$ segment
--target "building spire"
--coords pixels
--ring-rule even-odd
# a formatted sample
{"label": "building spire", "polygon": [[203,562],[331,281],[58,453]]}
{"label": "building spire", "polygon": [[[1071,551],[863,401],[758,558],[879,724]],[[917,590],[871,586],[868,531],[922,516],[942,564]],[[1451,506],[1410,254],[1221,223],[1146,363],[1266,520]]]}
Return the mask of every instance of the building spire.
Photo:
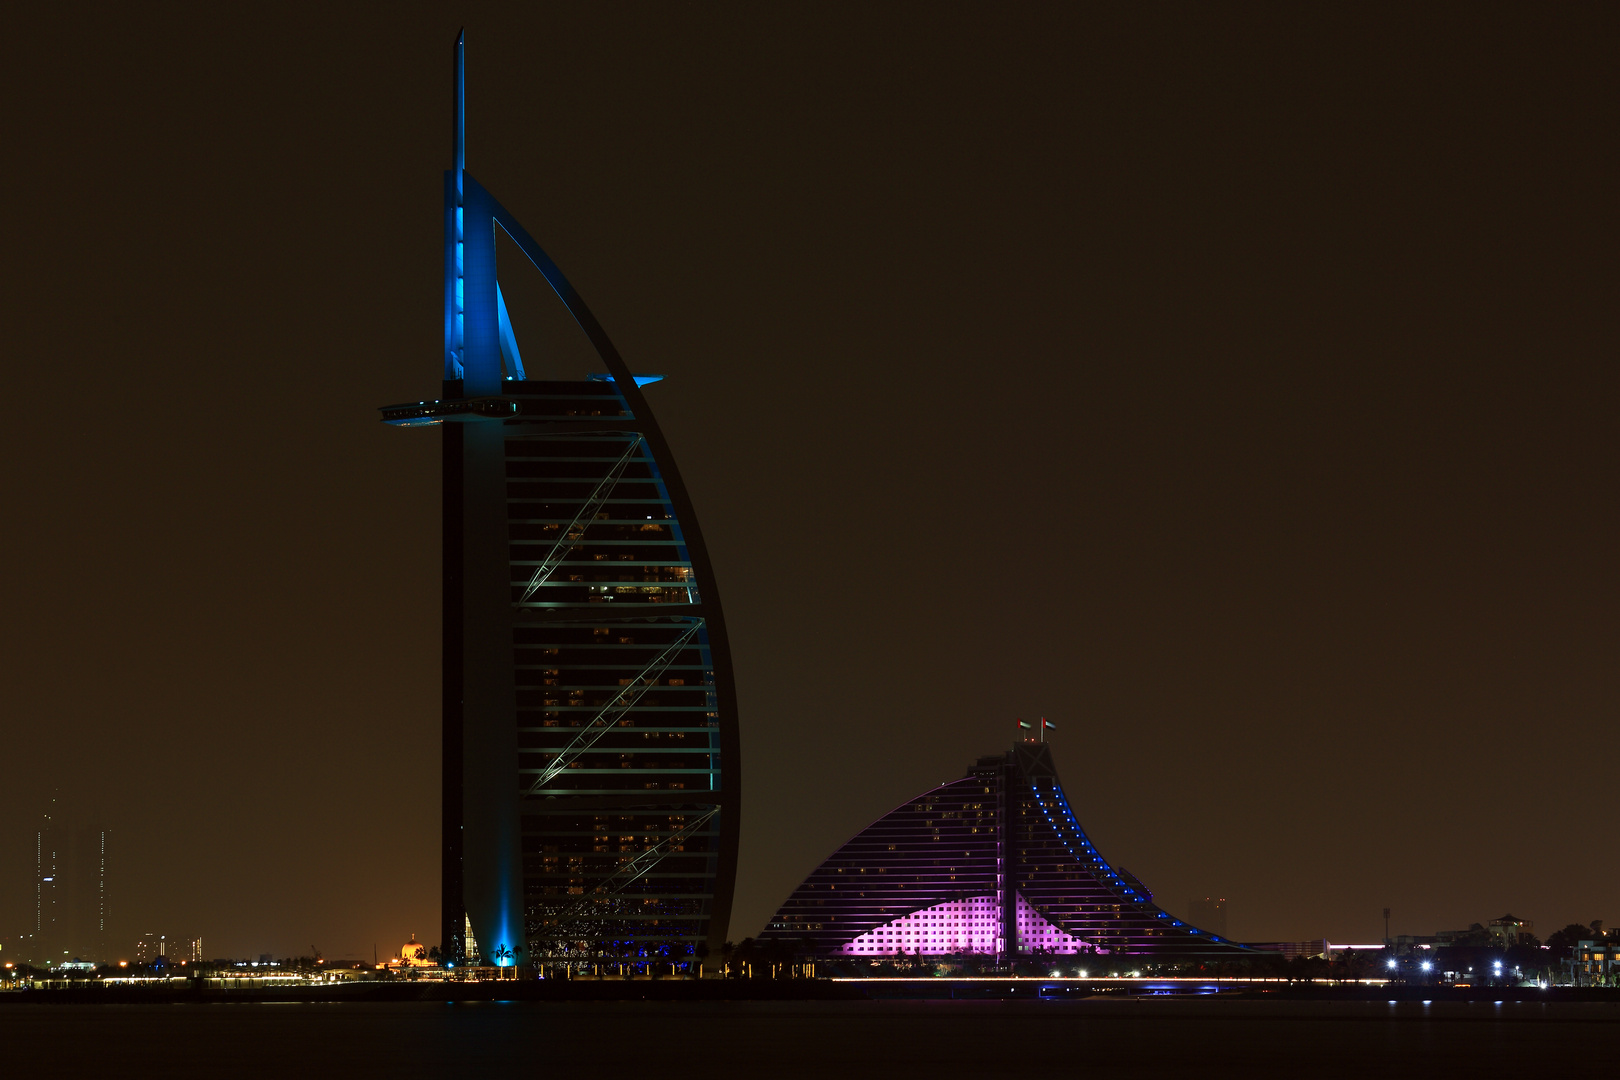
{"label": "building spire", "polygon": [[447,381],[463,379],[465,372],[465,311],[464,250],[465,89],[464,34],[463,30],[459,32],[453,50],[452,162],[446,178],[444,277],[444,337],[445,349],[443,378]]}
{"label": "building spire", "polygon": [[459,31],[453,50],[453,130],[452,169],[455,173],[456,187],[459,195],[462,191],[461,175],[465,168],[465,89],[464,30]]}

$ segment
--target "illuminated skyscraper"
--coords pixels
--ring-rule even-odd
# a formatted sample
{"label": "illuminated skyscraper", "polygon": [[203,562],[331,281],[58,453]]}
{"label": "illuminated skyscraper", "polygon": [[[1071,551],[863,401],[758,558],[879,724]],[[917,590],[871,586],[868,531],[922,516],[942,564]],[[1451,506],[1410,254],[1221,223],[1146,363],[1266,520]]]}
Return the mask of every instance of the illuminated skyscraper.
{"label": "illuminated skyscraper", "polygon": [[190,964],[202,961],[202,944],[200,938],[183,936],[160,935],[158,939],[157,953],[170,963],[177,964]]}
{"label": "illuminated skyscraper", "polygon": [[[466,959],[469,927],[483,962],[501,965],[603,957],[682,960],[702,942],[717,948],[727,929],[737,851],[737,728],[729,653],[715,581],[686,490],[641,388],[658,376],[633,376],[583,301],[523,226],[465,170],[463,44],[455,45],[454,145],[446,184],[443,390],[438,400],[385,407],[384,422],[398,426],[438,425],[443,438],[443,945],[451,960]],[[572,382],[530,377],[495,274],[497,229],[536,266],[592,344],[605,370]]]}
{"label": "illuminated skyscraper", "polygon": [[35,904],[32,962],[53,965],[72,958],[105,959],[107,944],[107,829],[89,826],[68,826],[62,823],[54,799],[49,813],[44,816],[34,838]]}
{"label": "illuminated skyscraper", "polygon": [[1105,861],[1081,826],[1057,776],[1050,743],[1023,740],[1005,754],[981,758],[964,777],[921,794],[864,829],[819,866],[789,897],[760,936],[831,956],[867,958],[902,955],[1085,955],[1233,957],[1249,949],[1162,912],[1140,880]]}

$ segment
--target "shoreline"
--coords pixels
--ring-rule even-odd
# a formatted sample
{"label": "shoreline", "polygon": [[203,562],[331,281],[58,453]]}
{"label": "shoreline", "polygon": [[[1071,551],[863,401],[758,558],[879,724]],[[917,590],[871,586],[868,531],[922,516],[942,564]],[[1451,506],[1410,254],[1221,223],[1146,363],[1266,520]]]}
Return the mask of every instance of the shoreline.
{"label": "shoreline", "polygon": [[557,980],[466,982],[377,982],[233,989],[186,986],[98,986],[17,990],[0,993],[0,1006],[39,1004],[235,1003],[576,1002],[704,1003],[709,1002],[809,1002],[1002,1001],[1089,1003],[1168,1001],[1234,1001],[1442,1003],[1463,1002],[1620,1003],[1620,987],[1430,987],[1406,985],[1289,986],[1281,983],[1267,986],[1222,984],[1214,980],[1175,986],[1146,981],[1123,984],[1105,979],[989,979],[843,980]]}

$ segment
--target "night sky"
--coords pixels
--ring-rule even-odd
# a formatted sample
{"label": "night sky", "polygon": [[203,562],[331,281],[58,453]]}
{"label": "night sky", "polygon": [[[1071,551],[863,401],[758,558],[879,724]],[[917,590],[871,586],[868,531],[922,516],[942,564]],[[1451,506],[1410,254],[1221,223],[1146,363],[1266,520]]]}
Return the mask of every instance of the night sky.
{"label": "night sky", "polygon": [[[63,812],[113,829],[113,934],[202,935],[207,955],[387,952],[438,924],[439,435],[382,426],[376,406],[436,395],[440,361],[441,185],[449,154],[449,45],[468,27],[468,165],[568,272],[633,369],[669,377],[649,391],[703,522],[734,643],[744,752],[744,845],[731,938],[753,935],[806,872],[864,824],[1014,738],[1014,718],[1048,716],[1070,800],[1104,855],[1142,878],[1177,916],[1192,895],[1225,895],[1235,938],[1379,940],[1387,905],[1398,935],[1520,914],[1543,935],[1573,920],[1620,919],[1611,780],[1620,673],[1616,17],[1613,6],[850,5],[431,5],[45,9],[8,13],[4,272],[11,399],[4,428],[4,798],[0,802],[0,935],[31,927],[33,827],[55,788]],[[507,250],[501,275],[529,372],[571,379],[598,369],[534,271]]]}

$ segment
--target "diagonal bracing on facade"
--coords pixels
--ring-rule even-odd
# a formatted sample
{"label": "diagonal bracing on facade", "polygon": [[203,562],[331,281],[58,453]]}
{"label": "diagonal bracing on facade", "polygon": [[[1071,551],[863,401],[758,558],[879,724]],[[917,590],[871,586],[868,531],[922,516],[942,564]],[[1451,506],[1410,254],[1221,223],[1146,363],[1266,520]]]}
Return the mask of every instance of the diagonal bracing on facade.
{"label": "diagonal bracing on facade", "polygon": [[610,467],[606,474],[593,490],[567,527],[562,530],[557,541],[545,555],[529,580],[515,606],[521,606],[529,601],[565,560],[574,545],[583,540],[591,522],[606,504],[631,461],[637,456],[642,444],[641,435],[633,434],[625,451]]}
{"label": "diagonal bracing on facade", "polygon": [[600,741],[658,683],[660,678],[694,640],[704,625],[704,620],[700,618],[692,621],[684,630],[629,682],[625,690],[616,696],[582,727],[577,735],[545,766],[527,790],[528,795],[538,795],[548,784]]}
{"label": "diagonal bracing on facade", "polygon": [[687,844],[704,835],[721,811],[716,805],[690,817],[678,828],[623,862],[610,876],[563,899],[542,898],[530,905],[530,950],[536,961],[598,956],[606,952],[623,953],[626,945],[636,948],[626,937],[634,933],[634,925],[645,918],[645,906],[650,902],[656,903],[657,889],[646,895],[625,896],[626,891],[653,873],[662,864],[685,849]]}

